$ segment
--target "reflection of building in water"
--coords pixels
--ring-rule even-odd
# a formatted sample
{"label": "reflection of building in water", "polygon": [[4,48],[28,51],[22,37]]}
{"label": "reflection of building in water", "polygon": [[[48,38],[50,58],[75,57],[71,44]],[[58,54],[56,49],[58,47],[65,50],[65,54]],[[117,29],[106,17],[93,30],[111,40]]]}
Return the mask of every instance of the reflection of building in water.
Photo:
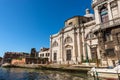
{"label": "reflection of building in water", "polygon": [[115,63],[119,60],[120,54],[119,55],[120,51],[120,0],[110,0],[112,1],[106,0],[93,0],[92,5],[94,12],[94,17],[93,14],[90,14],[89,9],[86,9],[86,14],[83,16],[75,16],[65,21],[65,25],[63,29],[60,30],[57,34],[51,35],[50,40],[51,61],[54,63],[59,64],[80,64],[85,62],[90,63],[96,63],[98,67],[101,63],[102,66],[115,66]]}
{"label": "reflection of building in water", "polygon": [[80,76],[79,77],[75,76],[74,75],[76,74],[77,76],[78,73],[74,73],[74,74],[73,76],[72,72],[71,74],[63,72],[62,73],[60,72],[55,72],[57,73],[52,72],[51,74],[48,74],[48,76],[50,79],[57,80],[84,80],[86,78],[87,80],[87,77],[84,76],[87,74],[81,73],[83,76],[78,75]]}

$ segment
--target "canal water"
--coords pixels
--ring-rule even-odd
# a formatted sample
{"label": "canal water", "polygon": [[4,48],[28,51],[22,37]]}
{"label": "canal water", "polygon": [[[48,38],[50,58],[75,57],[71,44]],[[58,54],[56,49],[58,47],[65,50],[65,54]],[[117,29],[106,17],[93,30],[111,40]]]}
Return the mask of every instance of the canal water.
{"label": "canal water", "polygon": [[87,74],[83,73],[67,73],[65,72],[51,71],[46,70],[42,71],[44,70],[30,69],[16,68],[0,68],[0,80],[94,80],[94,79],[87,76]]}

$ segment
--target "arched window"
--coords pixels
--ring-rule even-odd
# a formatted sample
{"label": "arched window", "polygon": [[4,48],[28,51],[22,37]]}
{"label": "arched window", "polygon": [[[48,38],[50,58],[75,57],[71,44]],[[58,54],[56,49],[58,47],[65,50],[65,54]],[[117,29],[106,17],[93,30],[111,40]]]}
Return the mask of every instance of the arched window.
{"label": "arched window", "polygon": [[67,37],[65,40],[65,44],[68,43],[72,43],[73,42],[71,37]]}
{"label": "arched window", "polygon": [[53,47],[57,47],[58,45],[57,41],[56,40],[53,44]]}
{"label": "arched window", "polygon": [[101,8],[100,6],[100,10],[101,22],[107,22],[109,20],[108,17],[108,13],[107,4],[104,4]]}

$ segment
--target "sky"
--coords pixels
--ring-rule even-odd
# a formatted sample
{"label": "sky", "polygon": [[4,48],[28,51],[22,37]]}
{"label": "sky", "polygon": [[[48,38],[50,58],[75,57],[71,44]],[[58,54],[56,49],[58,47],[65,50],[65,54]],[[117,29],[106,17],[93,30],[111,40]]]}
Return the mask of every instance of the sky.
{"label": "sky", "polygon": [[3,57],[4,53],[7,52],[25,52],[30,53],[31,49],[32,48],[36,48],[37,51],[39,51],[41,47],[49,47],[50,45],[50,35],[54,34],[60,31],[64,26],[64,21],[76,15],[81,15],[82,17],[85,13],[85,9],[88,8],[90,9],[93,14],[93,11],[91,7],[91,0],[0,0],[0,56]]}

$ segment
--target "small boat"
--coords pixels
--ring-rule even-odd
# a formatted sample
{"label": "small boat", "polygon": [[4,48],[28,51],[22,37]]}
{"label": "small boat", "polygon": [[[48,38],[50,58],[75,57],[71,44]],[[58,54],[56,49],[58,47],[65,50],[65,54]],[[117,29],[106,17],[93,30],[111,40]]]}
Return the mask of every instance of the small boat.
{"label": "small boat", "polygon": [[117,66],[112,69],[106,69],[108,68],[104,69],[96,68],[94,67],[90,69],[92,70],[88,71],[88,75],[89,74],[92,76],[96,76],[100,78],[107,78],[116,79],[120,77],[119,75],[120,73],[120,65]]}

